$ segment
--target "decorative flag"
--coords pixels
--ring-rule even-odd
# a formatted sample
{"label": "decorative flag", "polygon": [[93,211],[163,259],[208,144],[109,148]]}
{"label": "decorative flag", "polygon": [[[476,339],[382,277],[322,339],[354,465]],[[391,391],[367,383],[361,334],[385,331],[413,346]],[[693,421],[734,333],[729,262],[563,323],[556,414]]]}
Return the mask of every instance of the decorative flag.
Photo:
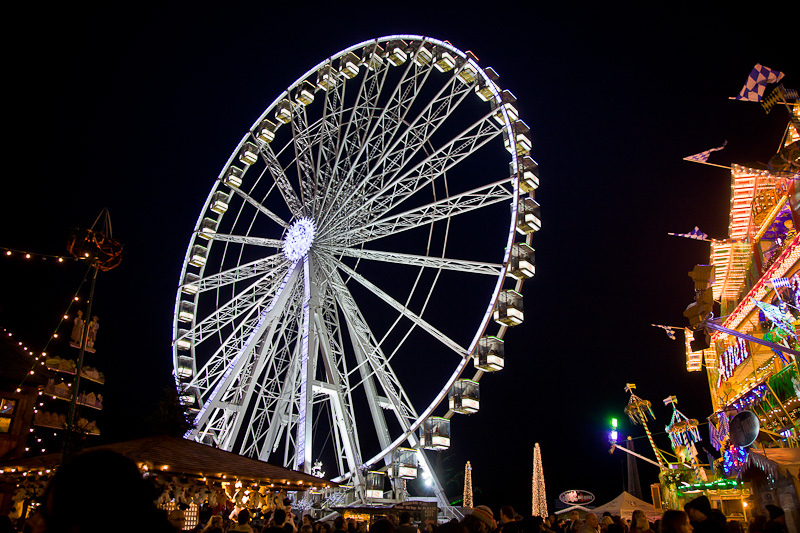
{"label": "decorative flag", "polygon": [[[766,113],[769,113],[775,104],[779,102],[786,103],[792,100],[796,100],[799,98],[797,90],[786,88],[781,84],[774,88],[770,95],[763,99],[761,102],[762,107]],[[794,122],[797,119],[790,112],[790,116]]]}
{"label": "decorative flag", "polygon": [[669,326],[656,324],[651,324],[651,326],[652,326],[664,329],[668,337],[672,340],[676,340],[676,337],[674,332],[674,328]]}
{"label": "decorative flag", "polygon": [[676,236],[681,237],[693,239],[697,240],[708,241],[708,235],[701,231],[698,226],[695,226],[693,230],[688,233],[681,234],[675,233],[668,233],[668,235]]}
{"label": "decorative flag", "polygon": [[788,278],[772,278],[771,281],[773,288],[778,289],[776,288],[783,287],[790,287],[790,282]]}
{"label": "decorative flag", "polygon": [[710,153],[715,151],[719,151],[725,148],[727,144],[727,139],[721,146],[707,150],[703,152],[682,158],[685,160],[693,162],[703,163],[707,163]]}
{"label": "decorative flag", "polygon": [[729,422],[725,412],[720,412],[717,416],[718,423],[715,425],[712,420],[713,416],[709,418],[710,425],[709,423],[710,442],[715,449],[720,450],[725,439],[728,435],[729,429]]}
{"label": "decorative flag", "polygon": [[764,302],[754,299],[756,298],[750,297],[751,301],[756,305],[773,324],[783,336],[795,334],[795,328],[793,324],[793,319],[792,315],[780,307]]}
{"label": "decorative flag", "polygon": [[701,447],[701,448],[704,452],[707,458],[708,463],[713,469],[714,461],[715,460],[713,456],[705,447]]}
{"label": "decorative flag", "polygon": [[770,69],[757,63],[749,75],[745,84],[738,95],[729,99],[759,102],[762,100],[763,95],[766,85],[770,83],[777,83],[784,77],[784,73],[779,71]]}

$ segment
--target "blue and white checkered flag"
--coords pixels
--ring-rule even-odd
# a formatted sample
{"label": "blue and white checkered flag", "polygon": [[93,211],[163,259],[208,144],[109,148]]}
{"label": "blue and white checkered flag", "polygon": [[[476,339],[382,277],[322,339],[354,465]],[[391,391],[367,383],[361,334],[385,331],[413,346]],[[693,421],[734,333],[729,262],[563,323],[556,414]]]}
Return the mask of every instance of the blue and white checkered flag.
{"label": "blue and white checkered flag", "polygon": [[746,83],[737,96],[728,98],[739,100],[761,102],[766,85],[770,83],[777,83],[784,77],[784,73],[764,67],[760,64],[756,64],[749,76]]}
{"label": "blue and white checkered flag", "polygon": [[770,280],[774,288],[776,289],[780,287],[790,287],[790,280],[787,278],[773,278]]}
{"label": "blue and white checkered flag", "polygon": [[656,324],[651,324],[651,326],[652,326],[664,329],[668,337],[672,340],[676,340],[676,337],[674,332],[674,328],[669,326]]}
{"label": "blue and white checkered flag", "polygon": [[721,146],[707,150],[703,152],[685,157],[682,159],[689,161],[701,163],[707,163],[710,153],[722,150],[727,144],[727,139]]}
{"label": "blue and white checkered flag", "polygon": [[713,445],[715,449],[720,450],[723,443],[729,432],[729,422],[727,417],[724,412],[720,412],[718,416],[718,422],[716,426],[710,419],[709,422],[710,443]]}
{"label": "blue and white checkered flag", "polygon": [[708,241],[708,235],[701,231],[696,225],[693,230],[688,233],[681,234],[675,233],[668,233],[668,235],[676,236],[681,237],[688,238],[696,240]]}

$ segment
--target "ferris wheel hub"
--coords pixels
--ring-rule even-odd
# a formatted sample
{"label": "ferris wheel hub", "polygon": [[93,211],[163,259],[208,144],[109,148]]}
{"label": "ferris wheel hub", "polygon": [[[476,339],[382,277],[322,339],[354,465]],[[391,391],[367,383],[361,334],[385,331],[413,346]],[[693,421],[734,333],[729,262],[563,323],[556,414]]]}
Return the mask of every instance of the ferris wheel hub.
{"label": "ferris wheel hub", "polygon": [[294,222],[290,227],[284,239],[283,246],[283,252],[286,258],[292,262],[296,262],[303,258],[308,252],[312,246],[315,234],[315,225],[312,219],[307,217],[303,217]]}

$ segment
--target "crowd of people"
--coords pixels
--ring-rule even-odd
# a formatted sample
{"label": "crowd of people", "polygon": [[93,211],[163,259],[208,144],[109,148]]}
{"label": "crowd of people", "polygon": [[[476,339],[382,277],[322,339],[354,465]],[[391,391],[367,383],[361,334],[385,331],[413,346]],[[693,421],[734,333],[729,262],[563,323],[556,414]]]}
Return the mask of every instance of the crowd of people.
{"label": "crowd of people", "polygon": [[[606,512],[600,517],[589,511],[582,519],[576,511],[561,519],[554,513],[545,518],[535,516],[523,518],[510,506],[500,508],[497,517],[489,506],[477,505],[461,519],[439,524],[432,520],[415,525],[409,512],[389,513],[369,523],[338,517],[331,521],[315,521],[309,514],[295,515],[289,501],[265,514],[252,515],[246,508],[202,518],[191,530],[186,527],[184,511],[177,509],[167,514],[154,505],[158,496],[152,484],[143,479],[135,463],[119,454],[101,450],[78,455],[75,459],[61,466],[46,488],[35,513],[28,518],[23,530],[27,533],[142,533],[178,533],[184,531],[197,533],[536,533],[788,533],[784,511],[778,506],[766,505],[769,516],[756,515],[746,525],[734,520],[728,521],[719,510],[713,509],[707,497],[701,496],[686,503],[683,510],[668,510],[654,523],[650,523],[642,511],[635,511],[629,521]],[[0,533],[12,531],[11,522],[0,520]]]}
{"label": "crowd of people", "polygon": [[193,533],[220,533],[233,532],[258,533],[788,533],[784,512],[779,506],[767,505],[769,516],[759,515],[752,517],[746,525],[734,519],[729,521],[718,509],[713,509],[707,497],[701,496],[686,503],[683,510],[668,510],[658,519],[651,523],[643,511],[635,510],[629,520],[606,513],[599,517],[595,513],[589,512],[581,519],[577,510],[562,518],[553,513],[545,518],[535,516],[523,518],[510,506],[501,507],[497,516],[488,506],[479,505],[460,520],[455,520],[439,525],[432,521],[414,525],[408,512],[402,512],[398,515],[391,514],[374,521],[371,525],[339,516],[331,522],[312,520],[308,514],[297,520],[292,513],[279,509],[260,520],[252,521],[248,511],[242,509],[234,522],[215,515],[204,526],[200,523]]}

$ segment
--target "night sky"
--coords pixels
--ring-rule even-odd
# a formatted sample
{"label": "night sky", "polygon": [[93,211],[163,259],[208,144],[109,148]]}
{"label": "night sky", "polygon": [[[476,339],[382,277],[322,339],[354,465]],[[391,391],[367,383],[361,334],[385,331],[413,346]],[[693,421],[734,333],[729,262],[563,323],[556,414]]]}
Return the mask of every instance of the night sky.
{"label": "night sky", "polygon": [[[589,490],[603,503],[623,490],[623,454],[608,455],[608,420],[619,418],[621,434],[635,436],[637,450],[649,455],[643,430],[625,419],[626,382],[636,382],[638,394],[652,402],[657,419],[652,425],[659,446],[669,448],[663,429],[672,413],[660,400],[677,394],[680,411],[703,422],[711,409],[705,373],[686,373],[682,335],[674,342],[650,323],[684,326],[682,311],[693,298],[689,269],[708,260],[709,244],[667,236],[698,226],[712,238],[727,238],[730,175],[728,170],[686,162],[682,158],[729,142],[709,160],[722,165],[763,163],[776,152],[787,120],[782,109],[766,115],[758,104],[727,100],[739,92],[755,62],[785,72],[784,85],[800,89],[796,31],[780,8],[751,8],[746,12],[689,7],[617,9],[606,6],[539,8],[523,3],[467,5],[431,2],[386,7],[373,3],[273,7],[256,3],[228,3],[222,10],[165,1],[152,6],[29,6],[6,37],[6,166],[0,213],[0,247],[51,255],[66,254],[65,244],[71,227],[89,227],[104,207],[110,211],[114,237],[125,244],[122,266],[99,277],[93,313],[100,316],[97,365],[107,375],[105,410],[99,422],[105,442],[140,436],[143,416],[154,407],[160,388],[171,384],[171,319],[181,263],[198,214],[216,176],[245,131],[277,95],[316,63],[348,46],[370,38],[399,33],[433,36],[475,53],[483,66],[492,66],[500,75],[500,86],[516,94],[521,117],[532,127],[533,156],[539,164],[543,230],[534,236],[538,275],[524,285],[526,323],[506,333],[506,371],[481,379],[481,412],[454,418],[451,463],[457,471],[471,460],[477,503],[510,504],[528,513],[533,443],[541,444],[549,501],[568,489]],[[86,266],[15,257],[0,257],[0,325],[41,351],[81,282]],[[641,481],[647,501],[658,470],[640,462]]]}

